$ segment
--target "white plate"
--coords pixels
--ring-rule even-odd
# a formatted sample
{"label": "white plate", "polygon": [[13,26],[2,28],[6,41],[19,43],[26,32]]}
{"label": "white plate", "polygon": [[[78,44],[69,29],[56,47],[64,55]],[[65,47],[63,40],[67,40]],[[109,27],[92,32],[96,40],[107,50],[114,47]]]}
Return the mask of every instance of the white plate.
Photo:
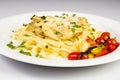
{"label": "white plate", "polygon": [[72,60],[74,61],[66,60],[52,60],[40,59],[33,57],[28,56],[20,54],[17,52],[8,48],[6,45],[10,40],[11,42],[11,37],[10,37],[12,33],[12,30],[16,30],[18,27],[22,27],[23,22],[24,23],[26,23],[30,22],[30,17],[34,15],[34,14],[37,15],[61,15],[63,13],[73,14],[77,14],[77,16],[81,16],[86,17],[91,24],[96,28],[104,31],[109,31],[112,35],[116,37],[118,41],[120,41],[120,37],[119,36],[120,32],[118,28],[120,27],[120,23],[116,21],[102,17],[89,14],[84,13],[68,12],[62,12],[50,11],[48,12],[39,12],[23,14],[10,17],[2,19],[1,21],[0,19],[0,29],[1,27],[0,32],[0,54],[1,54],[7,57],[20,61],[33,64],[45,66],[60,67],[81,67],[97,65],[103,64],[115,61],[120,59],[120,47],[119,47],[113,52],[109,54],[98,58],[83,60]]}

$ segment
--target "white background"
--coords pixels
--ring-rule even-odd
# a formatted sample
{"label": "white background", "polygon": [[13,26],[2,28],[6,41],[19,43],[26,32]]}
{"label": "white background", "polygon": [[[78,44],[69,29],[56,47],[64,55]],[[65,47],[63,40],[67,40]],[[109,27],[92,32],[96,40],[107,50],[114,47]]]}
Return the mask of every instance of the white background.
{"label": "white background", "polygon": [[[120,61],[118,61],[111,63],[98,66],[89,67],[77,68],[60,68],[46,67],[33,65],[20,62],[10,59],[0,55],[0,80],[120,80]],[[120,21],[120,0],[0,0],[0,19],[10,16],[25,13],[39,11],[73,11],[85,13],[89,13],[105,17],[110,18],[115,20]],[[3,26],[0,26],[1,30]],[[119,28],[120,26],[118,26],[118,30]]]}

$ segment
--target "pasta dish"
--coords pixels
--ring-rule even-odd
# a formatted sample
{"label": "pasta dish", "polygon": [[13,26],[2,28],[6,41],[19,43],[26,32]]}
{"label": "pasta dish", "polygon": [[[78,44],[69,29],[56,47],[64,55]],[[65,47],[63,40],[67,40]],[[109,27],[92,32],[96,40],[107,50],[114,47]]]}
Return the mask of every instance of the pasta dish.
{"label": "pasta dish", "polygon": [[102,32],[92,27],[91,26],[91,25],[85,17],[80,17],[75,14],[69,15],[65,13],[62,13],[64,14],[57,16],[59,15],[51,16],[41,16],[33,15],[31,18],[31,22],[26,24],[23,24],[24,27],[18,29],[13,33],[12,38],[20,43],[20,45],[16,46],[12,46],[13,45],[13,42],[11,42],[8,44],[6,45],[10,46],[15,49],[19,50],[20,53],[23,53],[32,56],[49,59],[67,58],[71,52],[79,52],[83,53],[87,51],[90,48],[96,45],[96,44],[93,43],[91,46],[91,43],[89,41],[91,40],[95,42],[95,41],[102,33]]}
{"label": "pasta dish", "polygon": [[89,26],[91,25],[87,20],[85,17],[78,17],[75,15],[70,16],[67,14],[62,14],[62,16],[37,16],[35,15],[31,18],[32,20],[33,21],[28,24],[27,23],[25,28],[21,28],[16,31],[13,35],[13,38],[21,42],[26,42],[24,43],[25,47],[23,48],[22,46],[22,50],[24,50],[31,53],[32,56],[40,56],[44,58],[67,58],[67,57],[69,53],[74,51],[85,52],[90,46],[88,42],[85,40],[89,37],[93,39],[95,39],[99,36],[101,32],[100,32],[95,29]]}

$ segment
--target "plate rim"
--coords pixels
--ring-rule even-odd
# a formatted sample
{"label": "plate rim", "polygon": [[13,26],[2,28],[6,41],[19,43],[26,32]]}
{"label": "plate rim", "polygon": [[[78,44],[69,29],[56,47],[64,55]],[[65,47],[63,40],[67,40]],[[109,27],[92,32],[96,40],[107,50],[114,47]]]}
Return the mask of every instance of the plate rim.
{"label": "plate rim", "polygon": [[[103,58],[107,56],[109,55],[107,55],[97,58],[87,60],[83,60],[77,61],[79,60],[73,61],[75,60],[71,61],[72,60],[68,61],[69,60],[63,61],[69,65],[62,64],[64,63],[56,64],[56,62],[60,62],[64,60],[58,60],[60,61],[56,60],[58,61],[54,60],[50,60],[42,59],[38,59],[34,57],[30,57],[25,55],[19,55],[21,54],[16,55],[16,54],[13,56],[4,54],[1,52],[10,53],[0,47],[1,49],[0,50],[0,54],[9,58],[19,61],[26,63],[38,65],[44,66],[55,67],[80,67],[93,66],[103,64],[112,62],[120,59],[120,58],[116,58],[109,61],[110,60],[103,61],[105,62],[95,63],[97,64],[94,63],[89,63],[89,65],[87,64],[81,65],[83,64],[80,65],[81,62],[82,63],[84,63],[92,61],[93,62],[93,60],[98,61],[102,59],[100,58]],[[111,19],[104,17],[99,16],[87,13],[74,12],[62,11],[40,11],[42,12],[37,12],[25,13],[12,16],[1,19],[0,18],[0,22],[14,17],[24,16],[25,15],[37,13],[37,14],[44,13],[57,13],[55,12],[60,13],[69,13],[72,14],[70,13],[81,14],[91,16],[97,17],[103,19],[107,20],[112,21],[119,24],[120,26],[120,23],[119,22],[112,19]],[[26,58],[30,61],[26,61],[21,59],[16,59],[15,56],[20,56],[22,58]],[[43,64],[38,63],[39,60],[40,62],[43,61],[48,61],[45,63],[49,63],[47,62],[51,63],[51,62],[55,64],[48,64],[50,65],[46,64],[42,63]],[[79,65],[74,65],[74,64],[78,63],[79,63],[80,64]],[[114,52],[119,53],[117,51]],[[120,47],[118,47],[119,48],[120,50]],[[68,64],[69,63],[71,64]]]}

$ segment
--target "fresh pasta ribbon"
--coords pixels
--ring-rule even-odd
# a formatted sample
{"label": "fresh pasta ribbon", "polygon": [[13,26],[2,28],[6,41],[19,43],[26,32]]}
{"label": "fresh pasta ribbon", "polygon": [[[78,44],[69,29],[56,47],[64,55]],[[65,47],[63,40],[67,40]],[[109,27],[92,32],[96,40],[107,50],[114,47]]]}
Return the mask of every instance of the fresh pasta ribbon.
{"label": "fresh pasta ribbon", "polygon": [[[90,25],[85,17],[71,16],[67,15],[69,14],[64,14],[61,16],[35,16],[31,18],[33,20],[29,23],[28,23],[26,27],[17,29],[13,35],[13,38],[18,41],[21,42],[25,41],[25,47],[23,48],[22,49],[27,51],[31,53],[32,56],[34,56],[49,59],[63,58],[67,58],[70,52],[78,51],[81,52],[85,52],[90,46],[90,44],[85,40],[89,37],[95,40],[101,33],[101,32],[96,30],[96,29],[91,27],[91,23]],[[20,47],[19,49],[21,49]]]}

